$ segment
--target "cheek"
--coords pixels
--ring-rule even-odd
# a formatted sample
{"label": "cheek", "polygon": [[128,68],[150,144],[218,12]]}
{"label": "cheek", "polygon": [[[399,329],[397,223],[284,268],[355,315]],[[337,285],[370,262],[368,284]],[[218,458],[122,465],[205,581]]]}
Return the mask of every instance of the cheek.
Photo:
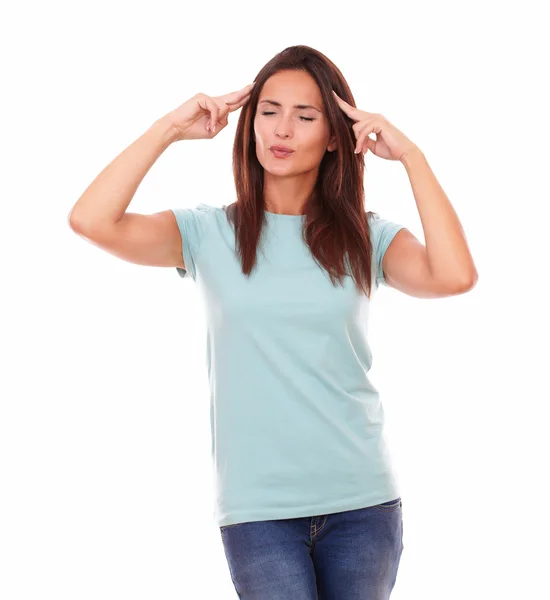
{"label": "cheek", "polygon": [[317,134],[317,133],[306,140],[303,146],[305,147],[310,155],[317,157],[322,157],[326,151],[327,143],[325,137]]}
{"label": "cheek", "polygon": [[266,140],[268,136],[266,136],[266,133],[263,128],[259,124],[255,124],[253,132],[255,140],[257,145],[262,146],[264,145],[264,140]]}

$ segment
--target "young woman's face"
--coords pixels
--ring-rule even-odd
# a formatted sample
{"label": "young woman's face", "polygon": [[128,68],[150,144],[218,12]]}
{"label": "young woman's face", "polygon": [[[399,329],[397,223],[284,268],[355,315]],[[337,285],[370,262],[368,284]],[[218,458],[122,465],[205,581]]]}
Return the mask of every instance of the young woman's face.
{"label": "young woman's face", "polygon": [[[300,71],[284,71],[276,74],[269,78],[264,85],[260,94],[254,119],[254,132],[257,158],[265,170],[275,175],[294,175],[298,173],[317,169],[326,151],[332,151],[335,147],[334,138],[330,138],[330,125],[327,118],[320,91],[314,79],[307,73]],[[294,151],[284,158],[278,158],[271,150],[271,146],[285,146]],[[296,108],[296,105],[310,105],[312,108]]]}

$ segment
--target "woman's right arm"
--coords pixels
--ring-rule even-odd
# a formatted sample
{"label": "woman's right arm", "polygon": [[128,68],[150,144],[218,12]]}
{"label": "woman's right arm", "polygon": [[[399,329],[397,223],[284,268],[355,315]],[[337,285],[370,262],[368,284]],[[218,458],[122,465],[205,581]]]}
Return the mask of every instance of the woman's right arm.
{"label": "woman's right arm", "polygon": [[126,212],[129,205],[145,175],[168,146],[181,138],[170,117],[166,115],[157,121],[135,141],[116,157],[91,183],[70,211],[68,218],[71,229],[95,245],[123,260],[137,264],[153,266],[171,266],[185,268],[182,255],[182,240],[173,212],[169,210],[147,215]]}
{"label": "woman's right arm", "polygon": [[95,179],[87,188],[69,213],[68,219],[71,229],[97,246],[126,261],[142,265],[176,267],[185,268],[182,247],[183,242],[175,215],[172,210],[146,215],[126,212],[137,189],[150,168],[170,144],[178,140],[211,139],[227,126],[229,113],[237,110],[248,101],[253,84],[249,84],[240,90],[225,95],[212,98],[202,93],[197,94],[175,109],[158,120],[143,134],[114,159]]}

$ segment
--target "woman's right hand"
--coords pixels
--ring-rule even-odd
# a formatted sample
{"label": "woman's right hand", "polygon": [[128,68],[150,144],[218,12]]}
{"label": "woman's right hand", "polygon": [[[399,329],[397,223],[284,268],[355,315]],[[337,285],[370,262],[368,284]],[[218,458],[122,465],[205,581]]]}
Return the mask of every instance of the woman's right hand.
{"label": "woman's right hand", "polygon": [[228,114],[243,106],[249,98],[254,82],[238,91],[216,97],[211,97],[199,92],[183,104],[166,115],[178,133],[177,141],[197,139],[210,139],[216,136],[228,123]]}

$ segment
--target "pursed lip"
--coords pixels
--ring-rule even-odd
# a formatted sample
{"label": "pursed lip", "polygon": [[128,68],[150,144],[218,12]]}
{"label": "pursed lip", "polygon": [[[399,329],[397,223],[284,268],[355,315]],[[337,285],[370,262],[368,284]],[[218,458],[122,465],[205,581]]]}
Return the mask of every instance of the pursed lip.
{"label": "pursed lip", "polygon": [[285,152],[290,153],[294,152],[295,151],[291,149],[283,146],[272,146],[269,148],[273,151]]}

